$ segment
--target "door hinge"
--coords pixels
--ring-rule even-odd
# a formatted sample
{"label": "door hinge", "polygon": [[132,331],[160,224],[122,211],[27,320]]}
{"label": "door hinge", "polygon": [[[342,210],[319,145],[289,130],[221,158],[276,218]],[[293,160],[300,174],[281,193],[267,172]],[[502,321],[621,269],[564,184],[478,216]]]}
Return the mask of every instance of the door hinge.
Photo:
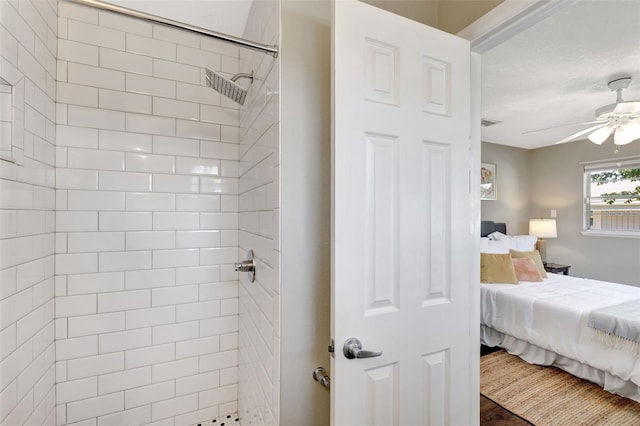
{"label": "door hinge", "polygon": [[329,353],[330,353],[332,357],[335,357],[335,353],[334,355],[335,349],[334,340],[332,337],[330,344],[327,349]]}

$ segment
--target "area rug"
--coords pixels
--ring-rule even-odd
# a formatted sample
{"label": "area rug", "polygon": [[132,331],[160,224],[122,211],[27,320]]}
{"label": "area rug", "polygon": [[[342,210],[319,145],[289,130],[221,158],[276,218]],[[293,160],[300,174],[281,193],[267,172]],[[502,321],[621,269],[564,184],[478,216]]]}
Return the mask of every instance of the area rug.
{"label": "area rug", "polygon": [[557,368],[532,365],[504,351],[499,351],[481,357],[481,394],[515,414],[538,426],[579,425],[613,425],[617,426],[628,425],[640,425],[640,403],[605,391],[595,384],[575,377]]}

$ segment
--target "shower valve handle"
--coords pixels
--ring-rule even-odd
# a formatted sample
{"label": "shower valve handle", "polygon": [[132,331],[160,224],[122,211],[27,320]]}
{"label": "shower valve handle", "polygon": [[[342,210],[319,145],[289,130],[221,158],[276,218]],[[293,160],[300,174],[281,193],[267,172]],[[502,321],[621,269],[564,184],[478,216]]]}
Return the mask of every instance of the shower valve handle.
{"label": "shower valve handle", "polygon": [[254,254],[253,250],[249,250],[248,255],[248,259],[240,262],[234,263],[234,267],[235,271],[244,272],[249,272],[249,278],[250,282],[255,282],[255,267]]}

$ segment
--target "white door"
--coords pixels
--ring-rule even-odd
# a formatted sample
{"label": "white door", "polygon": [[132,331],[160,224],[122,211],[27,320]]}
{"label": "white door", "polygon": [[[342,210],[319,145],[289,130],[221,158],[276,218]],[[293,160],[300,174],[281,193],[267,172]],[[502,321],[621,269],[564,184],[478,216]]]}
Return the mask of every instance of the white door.
{"label": "white door", "polygon": [[[332,336],[335,340],[335,355],[332,359],[331,417],[333,425],[466,425],[478,423],[477,387],[478,342],[473,339],[480,322],[472,302],[479,283],[469,280],[473,239],[473,198],[470,192],[470,48],[467,41],[353,0],[334,1],[333,14],[333,148],[332,261]],[[342,350],[346,339],[359,338],[363,350],[383,352],[379,357],[347,359]]]}

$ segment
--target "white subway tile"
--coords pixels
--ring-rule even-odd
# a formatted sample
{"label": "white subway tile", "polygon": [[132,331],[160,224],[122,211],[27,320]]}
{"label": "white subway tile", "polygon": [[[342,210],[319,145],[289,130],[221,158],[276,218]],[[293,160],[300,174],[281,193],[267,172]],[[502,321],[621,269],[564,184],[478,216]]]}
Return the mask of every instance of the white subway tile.
{"label": "white subway tile", "polygon": [[124,155],[122,152],[118,152],[90,149],[69,148],[67,149],[68,167],[71,168],[92,169],[105,170],[124,170]]}
{"label": "white subway tile", "polygon": [[17,216],[17,226],[16,231],[18,237],[32,235],[43,234],[47,232],[46,227],[46,218],[47,212],[43,211],[35,211],[21,210]]}
{"label": "white subway tile", "polygon": [[203,231],[178,231],[176,235],[176,248],[189,248],[212,247],[220,247],[220,231],[214,230],[216,231],[201,230]]}
{"label": "white subway tile", "polygon": [[176,211],[201,212],[215,212],[220,210],[220,195],[188,194],[176,194]]}
{"label": "white subway tile", "polygon": [[0,210],[0,239],[16,237],[17,233],[17,220],[16,211],[10,210]]}
{"label": "white subway tile", "polygon": [[74,212],[56,211],[56,231],[61,232],[88,231],[97,231],[98,227],[98,212]]}
{"label": "white subway tile", "polygon": [[100,417],[99,416],[97,426],[111,426],[134,425],[139,425],[146,424],[151,422],[151,406],[147,405],[124,411]]}
{"label": "white subway tile", "polygon": [[100,376],[98,380],[98,390],[101,395],[147,385],[151,383],[151,367],[141,367],[143,368],[130,369]]}
{"label": "white subway tile", "polygon": [[97,377],[91,377],[82,379],[69,381],[57,384],[56,389],[56,400],[57,404],[63,404],[69,402],[92,397],[97,396]]}
{"label": "white subway tile", "polygon": [[83,254],[57,254],[55,264],[56,273],[60,275],[88,273],[97,272],[97,257],[96,253],[85,253]]}
{"label": "white subway tile", "polygon": [[152,420],[154,421],[178,415],[197,410],[199,402],[198,395],[193,394],[158,402],[152,404]]}
{"label": "white subway tile", "polygon": [[179,118],[193,120],[199,120],[199,105],[191,102],[179,101],[177,100],[155,97],[153,99],[153,114],[159,116]]}
{"label": "white subway tile", "polygon": [[180,138],[161,136],[153,136],[153,152],[159,154],[178,155],[199,156],[199,141],[191,139]]}
{"label": "white subway tile", "polygon": [[208,90],[201,85],[197,85],[181,82],[177,82],[177,90],[175,98],[182,100],[201,104],[220,105],[221,95],[213,90]]}
{"label": "white subway tile", "polygon": [[218,160],[201,158],[177,157],[176,162],[176,173],[181,174],[192,174],[215,175],[220,175],[220,161]]}
{"label": "white subway tile", "polygon": [[232,402],[237,400],[238,392],[238,388],[237,384],[233,384],[235,385],[226,386],[202,392],[199,393],[199,405],[201,408],[206,406],[219,405],[228,402]]}
{"label": "white subway tile", "polygon": [[207,122],[216,123],[223,125],[239,127],[239,111],[235,109],[226,108],[217,106],[203,105],[202,104],[200,112],[201,114],[200,119]]}
{"label": "white subway tile", "polygon": [[124,290],[124,272],[110,272],[108,273],[85,274],[71,275],[67,277],[67,289],[69,295],[75,295],[97,293],[102,293],[114,291],[120,291]]}
{"label": "white subway tile", "polygon": [[116,313],[101,314],[84,316],[72,317],[68,319],[68,333],[69,337],[74,337],[121,331],[125,329],[125,312],[114,312]]}
{"label": "white subway tile", "polygon": [[239,163],[236,161],[221,161],[221,170],[220,174],[223,176],[236,178],[240,177],[239,170]]}
{"label": "white subway tile", "polygon": [[214,353],[219,352],[219,335],[190,340],[182,341],[176,343],[176,358],[179,359]]}
{"label": "white subway tile", "polygon": [[200,249],[200,261],[201,265],[222,264],[230,264],[235,262],[238,256],[237,252],[235,247],[223,247],[221,248],[204,248]]}
{"label": "white subway tile", "polygon": [[186,46],[177,46],[177,62],[188,64],[203,68],[208,67],[219,71],[221,62],[220,54]]}
{"label": "white subway tile", "polygon": [[220,139],[220,125],[211,123],[192,121],[178,119],[176,125],[176,136],[180,137],[201,139],[219,141]]}
{"label": "white subway tile", "polygon": [[200,189],[202,193],[232,194],[233,195],[238,194],[238,187],[239,179],[235,178],[211,177],[201,177],[201,187]]}
{"label": "white subway tile", "polygon": [[100,171],[99,174],[99,190],[126,191],[151,191],[151,177],[149,174],[124,172]]}
{"label": "white subway tile", "polygon": [[103,110],[78,106],[68,105],[68,121],[69,125],[102,129],[115,130],[125,130],[125,112],[115,111]]}
{"label": "white subway tile", "polygon": [[238,331],[238,316],[230,316],[228,317],[221,317],[209,319],[201,320],[200,322],[201,332],[201,336],[217,335],[234,332]]}
{"label": "white subway tile", "polygon": [[105,293],[98,295],[98,312],[103,312],[122,311],[132,309],[146,308],[151,306],[151,292],[148,290],[137,290],[133,291],[129,291]]}
{"label": "white subway tile", "polygon": [[99,335],[99,347],[100,353],[114,352],[131,349],[143,347],[151,345],[151,330],[148,328],[142,329],[132,330]]}
{"label": "white subway tile", "polygon": [[58,5],[58,14],[60,17],[64,17],[73,19],[94,24],[98,24],[98,9],[93,8],[79,5],[72,3],[62,3]]}
{"label": "white subway tile", "polygon": [[199,229],[199,220],[198,213],[181,213],[159,212],[153,212],[153,230],[174,230]]}
{"label": "white subway tile", "polygon": [[202,157],[209,158],[215,158],[223,160],[233,160],[237,161],[239,158],[239,145],[231,143],[217,142],[201,141],[201,153]]}
{"label": "white subway tile", "polygon": [[183,268],[176,268],[176,285],[208,283],[216,282],[220,280],[220,267],[216,265],[217,266],[202,266]]}
{"label": "white subway tile", "polygon": [[57,56],[59,60],[67,61],[89,65],[98,66],[98,59],[99,47],[60,38],[58,42]]}
{"label": "white subway tile", "polygon": [[126,153],[126,170],[129,171],[159,173],[174,173],[175,165],[174,157],[170,156],[147,154],[142,154]]}
{"label": "white subway tile", "polygon": [[169,287],[161,288],[154,288],[152,291],[152,304],[154,307],[180,304],[194,302],[198,301],[198,285],[192,285],[190,286]]}
{"label": "white subway tile", "polygon": [[[6,269],[0,271],[0,300],[5,298],[16,293],[17,289],[17,270],[15,267]],[[2,357],[0,355],[0,360]]]}
{"label": "white subway tile", "polygon": [[126,231],[151,230],[152,226],[152,213],[146,212],[99,212],[100,226],[100,231]]}
{"label": "white subway tile", "polygon": [[194,176],[173,175],[153,174],[153,192],[181,192],[186,193],[199,191],[199,178]]}
{"label": "white subway tile", "polygon": [[151,251],[130,251],[128,252],[103,252],[99,253],[99,272],[118,271],[122,271],[146,269],[151,268],[152,262]]}
{"label": "white subway tile", "polygon": [[216,300],[201,302],[187,304],[183,304],[176,306],[176,319],[178,322],[198,320],[218,317],[220,314],[220,301]]}
{"label": "white subway tile", "polygon": [[32,360],[32,354],[33,346],[31,341],[29,341],[21,346],[15,351],[5,358],[0,365],[2,368],[2,376],[0,376],[0,388],[4,389],[8,385],[29,365]]}
{"label": "white subway tile", "polygon": [[55,297],[56,317],[59,318],[81,315],[94,314],[97,312],[97,302],[96,295],[90,294],[92,295],[81,295],[61,297]]}
{"label": "white subway tile", "polygon": [[153,37],[160,40],[171,41],[171,42],[198,48],[200,47],[200,37],[196,34],[191,33],[180,29],[176,29],[162,25],[153,25]]}
{"label": "white subway tile", "polygon": [[230,368],[220,370],[220,386],[224,386],[236,383],[238,383],[238,367],[232,367]]}
{"label": "white subway tile", "polygon": [[124,210],[125,200],[125,194],[121,192],[95,191],[88,191],[72,190],[68,192],[68,210],[89,210],[112,211],[120,211]]}
{"label": "white subway tile", "polygon": [[56,128],[56,145],[61,146],[93,148],[98,148],[98,131],[95,129],[58,125]]}
{"label": "white subway tile", "polygon": [[206,300],[221,299],[233,297],[238,297],[238,284],[235,280],[230,282],[220,282],[200,285],[200,300]]}
{"label": "white subway tile", "polygon": [[152,58],[115,50],[105,48],[101,48],[99,53],[100,67],[140,74],[151,75],[152,73]]}
{"label": "white subway tile", "polygon": [[25,184],[4,179],[0,179],[0,208],[5,209],[32,209],[34,206],[34,189],[32,185]]}
{"label": "white subway tile", "polygon": [[86,337],[82,337],[70,339],[58,340],[56,342],[56,360],[59,361],[90,356],[98,353],[98,336],[88,336]]}
{"label": "white subway tile", "polygon": [[201,216],[201,225],[200,223],[202,229],[209,229],[232,230],[238,229],[238,215],[231,213],[202,213]]}
{"label": "white subway tile", "polygon": [[235,315],[238,314],[238,299],[226,299],[221,301],[221,308],[220,315],[223,316]]}
{"label": "white subway tile", "polygon": [[212,371],[178,379],[176,381],[175,386],[176,396],[184,395],[207,390],[218,387],[220,383],[220,373],[217,371]]}
{"label": "white subway tile", "polygon": [[84,358],[72,359],[66,362],[66,373],[69,380],[100,375],[122,370],[124,369],[124,352],[117,352],[115,353],[85,357]]}
{"label": "white subway tile", "polygon": [[107,150],[123,151],[142,152],[152,152],[152,136],[148,135],[104,130],[100,130],[99,133],[100,149]]}
{"label": "white subway tile", "polygon": [[0,359],[4,359],[16,349],[16,325],[17,324],[13,323],[0,332]]}
{"label": "white subway tile", "polygon": [[201,49],[209,51],[219,53],[219,54],[236,58],[239,58],[240,54],[240,50],[238,46],[233,44],[224,42],[213,38],[204,36],[206,37],[201,37]]}
{"label": "white subway tile", "polygon": [[68,37],[69,39],[93,45],[101,46],[120,50],[124,50],[125,46],[125,32],[73,20],[69,20],[68,25]]}
{"label": "white subway tile", "polygon": [[128,271],[125,274],[126,289],[130,290],[161,287],[169,287],[175,285],[175,269],[154,269],[156,270]]}
{"label": "white subway tile", "polygon": [[144,366],[157,364],[175,359],[175,344],[173,343],[162,345],[156,345],[149,347],[125,351],[125,367],[128,369]]}
{"label": "white subway tile", "polygon": [[165,78],[171,80],[186,82],[186,83],[199,84],[201,75],[201,68],[155,58],[153,61],[153,75],[156,77]]}
{"label": "white subway tile", "polygon": [[124,410],[124,392],[120,392],[68,403],[67,406],[67,422],[70,423],[86,419],[100,416]]}
{"label": "white subway tile", "polygon": [[132,250],[164,249],[171,249],[175,248],[175,232],[171,231],[141,231],[137,232],[128,232],[126,236],[126,250]]}
{"label": "white subway tile", "polygon": [[125,73],[121,71],[111,70],[77,63],[69,62],[67,68],[67,82],[81,85],[116,90],[125,90]]}
{"label": "white subway tile", "polygon": [[126,127],[127,131],[132,132],[144,133],[171,136],[175,136],[176,132],[176,126],[175,119],[171,118],[150,116],[146,115],[127,113],[126,116]]}
{"label": "white subway tile", "polygon": [[91,232],[87,233],[80,232],[76,233],[68,233],[68,253],[96,252],[103,251],[120,251],[124,250],[124,244],[125,236],[123,232]]}
{"label": "white subway tile", "polygon": [[173,211],[175,203],[175,194],[147,193],[136,193],[126,192],[126,211]]}
{"label": "white subway tile", "polygon": [[130,112],[151,114],[152,110],[152,97],[150,96],[104,89],[99,89],[99,107],[105,109]]}
{"label": "white subway tile", "polygon": [[19,346],[32,337],[45,325],[45,311],[44,307],[41,307],[32,311],[28,314],[17,321],[16,326],[16,340],[17,346]]}
{"label": "white subway tile", "polygon": [[127,34],[126,39],[126,50],[130,52],[174,61],[176,60],[176,45],[173,43],[163,41],[145,37],[134,34]]}
{"label": "white subway tile", "polygon": [[152,377],[154,383],[161,382],[187,376],[193,375],[198,373],[198,360],[197,356],[192,358],[169,362],[161,364],[157,364],[152,367]]}
{"label": "white subway tile", "polygon": [[232,351],[227,351],[204,355],[200,357],[200,370],[201,372],[214,370],[218,370],[231,367],[238,366],[238,350],[230,350]]}
{"label": "white subway tile", "polygon": [[69,169],[64,169],[58,168],[56,171],[56,184],[59,189],[98,189],[98,172],[91,170]]}
{"label": "white subway tile", "polygon": [[111,28],[127,32],[128,33],[133,33],[150,37],[152,34],[152,24],[146,21],[109,12],[103,11],[99,11],[99,20],[100,26]]}
{"label": "white subway tile", "polygon": [[165,306],[167,307],[162,307],[134,310],[130,310],[126,312],[126,325],[127,329],[131,329],[149,327],[153,326],[171,324],[175,322],[175,308],[172,306]]}
{"label": "white subway tile", "polygon": [[98,88],[73,84],[68,84],[64,82],[58,81],[57,86],[57,95],[56,100],[61,103],[85,106],[90,107],[98,107]]}
{"label": "white subway tile", "polygon": [[153,250],[153,265],[160,267],[177,267],[196,266],[199,262],[199,249],[184,249],[180,250]]}
{"label": "white subway tile", "polygon": [[173,381],[164,382],[132,389],[125,391],[125,408],[128,409],[158,401],[165,400],[171,398],[175,395],[175,385]]}
{"label": "white subway tile", "polygon": [[127,92],[131,92],[168,98],[176,98],[176,82],[171,80],[164,79],[128,73],[126,75],[126,88]]}

